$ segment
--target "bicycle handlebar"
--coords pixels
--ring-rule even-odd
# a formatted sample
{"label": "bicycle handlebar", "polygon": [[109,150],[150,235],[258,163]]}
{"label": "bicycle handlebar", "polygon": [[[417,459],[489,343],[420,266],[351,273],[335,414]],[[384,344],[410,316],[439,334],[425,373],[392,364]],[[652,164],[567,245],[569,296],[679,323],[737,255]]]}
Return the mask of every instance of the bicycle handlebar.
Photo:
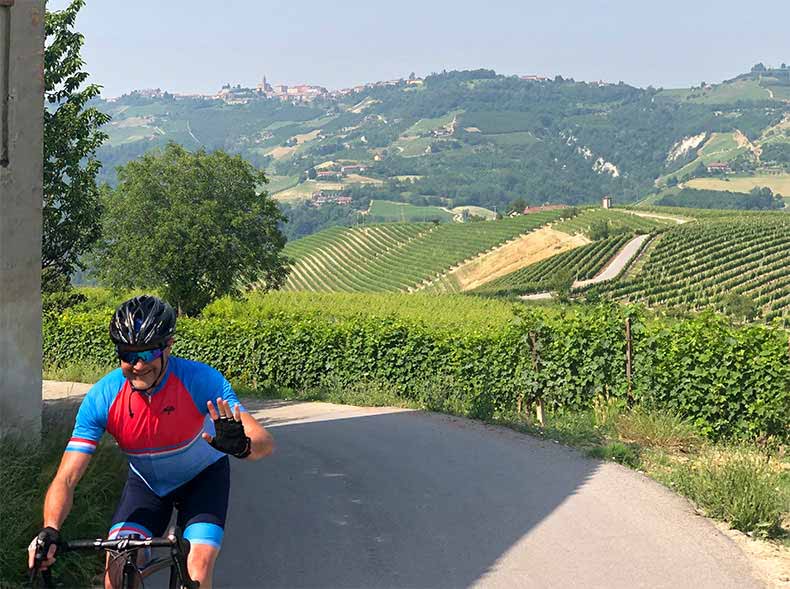
{"label": "bicycle handlebar", "polygon": [[[141,539],[129,537],[122,537],[110,540],[99,538],[92,540],[78,540],[70,542],[61,542],[57,550],[69,551],[86,550],[112,550],[119,551],[146,548],[172,547],[178,544],[179,538],[173,534],[168,536],[160,538],[145,538]],[[184,548],[188,549],[189,545],[189,541],[181,537]]]}
{"label": "bicycle handlebar", "polygon": [[[86,551],[93,550],[98,551],[105,550],[122,552],[146,548],[170,548],[172,557],[181,575],[185,580],[185,586],[197,588],[199,584],[189,578],[186,568],[185,556],[188,552],[190,547],[189,541],[181,536],[179,532],[174,530],[165,537],[143,538],[129,537],[125,536],[110,540],[99,538],[91,540],[77,540],[69,542],[61,540],[58,544],[58,551]],[[34,566],[30,573],[30,582],[33,586],[38,573],[41,572],[46,587],[54,587],[50,569],[40,571],[39,566],[45,557],[37,552]]]}

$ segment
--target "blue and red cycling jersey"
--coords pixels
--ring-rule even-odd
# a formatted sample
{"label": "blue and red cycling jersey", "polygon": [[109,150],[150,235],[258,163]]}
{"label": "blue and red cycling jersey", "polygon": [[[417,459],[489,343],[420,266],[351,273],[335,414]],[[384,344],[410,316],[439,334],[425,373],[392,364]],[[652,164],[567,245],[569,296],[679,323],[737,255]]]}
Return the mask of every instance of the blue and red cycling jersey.
{"label": "blue and red cycling jersey", "polygon": [[228,381],[215,369],[201,363],[171,356],[160,384],[148,393],[134,392],[119,368],[106,375],[89,390],[79,409],[74,430],[66,450],[93,454],[104,430],[113,436],[122,450],[128,457],[130,467],[155,494],[163,496],[189,481],[225,455],[208,444],[201,435],[204,431],[213,436],[215,432],[213,421],[208,414],[207,401],[222,397],[233,409],[237,405],[244,411]]}

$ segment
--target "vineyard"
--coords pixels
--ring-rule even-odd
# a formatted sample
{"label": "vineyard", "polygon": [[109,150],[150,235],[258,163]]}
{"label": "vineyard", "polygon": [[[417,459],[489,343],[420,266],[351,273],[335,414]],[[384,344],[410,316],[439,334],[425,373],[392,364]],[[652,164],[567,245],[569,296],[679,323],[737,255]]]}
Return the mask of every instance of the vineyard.
{"label": "vineyard", "polygon": [[557,255],[487,283],[474,291],[481,294],[506,295],[518,295],[553,290],[553,281],[560,272],[576,280],[584,280],[594,277],[605,267],[608,262],[634,235],[628,233],[623,233]]}
{"label": "vineyard", "polygon": [[535,213],[496,221],[461,224],[409,223],[367,225],[363,227],[329,229],[288,244],[284,253],[294,260],[284,291],[328,291],[385,292],[408,291],[446,272],[453,267],[480,254],[561,217],[569,212],[560,210]]}
{"label": "vineyard", "polygon": [[[245,301],[222,299],[207,307],[201,318],[180,318],[174,354],[211,364],[232,380],[255,387],[269,383],[298,390],[319,386],[328,379],[345,384],[385,383],[396,393],[434,410],[451,410],[484,420],[516,410],[520,402],[541,399],[548,409],[589,410],[603,398],[627,400],[689,418],[700,431],[714,439],[774,435],[787,440],[790,365],[787,361],[787,333],[780,329],[756,325],[736,326],[710,313],[683,319],[653,317],[634,307],[608,304],[531,309],[521,304],[461,295],[450,296],[334,293],[273,293],[252,295]],[[43,357],[46,365],[86,362],[101,364],[114,354],[105,330],[114,306],[109,305],[90,311],[75,310],[46,316],[43,325]]]}
{"label": "vineyard", "polygon": [[674,221],[667,219],[641,217],[627,212],[608,209],[596,208],[592,209],[582,209],[578,215],[554,225],[555,229],[569,234],[582,233],[594,239],[600,237],[592,234],[599,228],[605,225],[607,233],[615,233],[627,231],[641,233],[648,233],[662,227],[674,225]]}
{"label": "vineyard", "polygon": [[722,308],[729,295],[742,295],[752,301],[764,319],[769,320],[790,315],[790,215],[732,216],[718,220],[714,217],[700,223],[692,223],[672,228],[663,233],[647,250],[639,271],[618,281],[594,286],[591,290],[618,300],[643,302],[650,306],[661,306],[700,309],[706,307]]}

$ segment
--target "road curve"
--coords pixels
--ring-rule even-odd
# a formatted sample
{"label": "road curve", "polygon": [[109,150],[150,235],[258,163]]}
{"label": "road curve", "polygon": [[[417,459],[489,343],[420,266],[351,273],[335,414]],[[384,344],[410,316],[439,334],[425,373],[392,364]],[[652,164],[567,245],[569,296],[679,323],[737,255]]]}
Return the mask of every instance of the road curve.
{"label": "road curve", "polygon": [[644,243],[646,241],[651,238],[651,234],[642,234],[632,239],[608,262],[604,269],[591,279],[579,281],[578,280],[573,283],[573,288],[577,288],[613,279],[617,277],[625,266],[637,253]]}
{"label": "road curve", "polygon": [[614,464],[591,460],[568,448],[501,428],[438,414],[390,409],[357,408],[318,403],[246,402],[250,409],[270,427],[278,445],[275,455],[257,464],[233,461],[231,506],[223,550],[217,565],[217,587],[447,588],[464,587],[509,588],[519,587],[682,588],[750,588],[763,586],[752,577],[747,559],[732,542],[705,519],[695,515],[688,502],[640,474]]}
{"label": "road curve", "polygon": [[[687,501],[640,474],[620,466],[587,459],[574,450],[499,427],[446,415],[388,408],[362,408],[330,404],[245,400],[245,405],[275,435],[276,454],[260,462],[232,461],[232,487],[227,529],[215,576],[217,588],[545,588],[598,588],[749,589],[761,587],[741,550],[709,521],[696,515]],[[78,402],[90,385],[44,381],[44,398],[50,402]],[[145,583],[150,589],[166,588],[166,574]]]}
{"label": "road curve", "polygon": [[[589,285],[611,280],[617,277],[623,269],[639,251],[645,241],[651,238],[651,234],[641,234],[632,239],[616,254],[607,263],[603,270],[594,277],[586,280],[577,280],[573,282],[572,288],[580,288]],[[523,300],[530,300],[549,299],[554,296],[551,292],[531,293],[518,297]]]}

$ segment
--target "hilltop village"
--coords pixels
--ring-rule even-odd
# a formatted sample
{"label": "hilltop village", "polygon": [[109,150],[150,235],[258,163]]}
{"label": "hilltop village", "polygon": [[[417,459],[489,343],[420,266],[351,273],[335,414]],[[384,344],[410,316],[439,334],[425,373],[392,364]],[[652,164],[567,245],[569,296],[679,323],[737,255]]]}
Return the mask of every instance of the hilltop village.
{"label": "hilltop village", "polygon": [[[309,103],[318,98],[332,99],[374,88],[405,85],[418,86],[424,83],[423,78],[418,78],[412,74],[408,79],[403,78],[373,82],[352,87],[334,90],[329,90],[323,86],[308,84],[289,85],[285,84],[272,84],[265,75],[254,88],[240,85],[224,84],[218,92],[209,94],[193,93],[171,93],[159,88],[135,90],[131,93],[147,98],[165,98],[171,96],[175,98],[193,99],[197,98],[221,100],[229,104],[244,104],[261,99],[277,99],[297,103]],[[529,79],[543,79],[537,76],[530,76]]]}

